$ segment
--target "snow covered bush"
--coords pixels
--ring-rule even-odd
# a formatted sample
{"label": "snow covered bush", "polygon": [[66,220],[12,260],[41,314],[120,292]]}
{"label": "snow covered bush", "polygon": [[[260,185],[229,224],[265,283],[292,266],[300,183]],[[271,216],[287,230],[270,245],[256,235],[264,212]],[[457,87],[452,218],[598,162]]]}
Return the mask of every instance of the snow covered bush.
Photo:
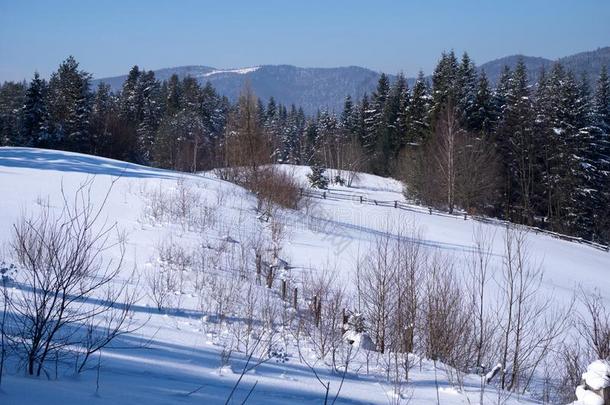
{"label": "snow covered bush", "polygon": [[572,404],[575,405],[605,405],[610,404],[610,363],[606,360],[596,360],[589,365],[586,371],[582,376],[582,384],[576,388],[576,393],[577,401]]}

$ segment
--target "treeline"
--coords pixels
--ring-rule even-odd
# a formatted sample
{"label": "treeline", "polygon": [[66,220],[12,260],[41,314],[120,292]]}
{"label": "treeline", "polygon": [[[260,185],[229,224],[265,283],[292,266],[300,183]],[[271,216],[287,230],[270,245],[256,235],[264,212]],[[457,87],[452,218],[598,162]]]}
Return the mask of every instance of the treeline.
{"label": "treeline", "polygon": [[[248,88],[234,105],[208,84],[202,86],[191,76],[159,82],[152,72],[133,67],[121,90],[115,94],[103,83],[91,91],[91,76],[70,56],[46,82],[36,74],[29,84],[8,82],[0,86],[0,144],[65,149],[167,168],[192,171],[239,165],[255,165],[273,162],[312,165],[312,183],[324,186],[321,167],[392,175],[405,181],[408,196],[428,205],[452,211],[457,207],[475,213],[489,215],[603,242],[610,241],[610,82],[605,67],[597,78],[576,77],[559,64],[535,78],[528,78],[524,63],[519,63],[514,70],[505,69],[497,86],[493,87],[465,53],[460,61],[452,52],[443,54],[429,82],[421,72],[411,89],[402,74],[393,81],[383,73],[374,92],[357,100],[346,97],[343,112],[322,111],[307,118],[300,107],[279,105],[273,98],[263,103]],[[338,176],[330,181],[346,181]]]}
{"label": "treeline", "polygon": [[[610,84],[605,67],[591,85],[587,77],[577,77],[558,63],[549,71],[542,71],[535,80],[528,79],[525,65],[520,61],[512,72],[507,66],[496,88],[491,86],[484,72],[479,71],[466,53],[459,61],[452,51],[442,55],[429,83],[421,73],[411,90],[402,74],[392,84],[384,74],[380,78],[376,91],[356,102],[347,97],[343,113],[329,125],[327,115],[321,114],[317,124],[322,140],[329,128],[339,128],[337,145],[348,145],[350,140],[357,140],[365,157],[365,170],[382,175],[392,175],[405,181],[407,196],[425,204],[452,211],[457,207],[469,211],[605,242],[610,241]],[[326,160],[326,164],[332,167],[334,162]]]}

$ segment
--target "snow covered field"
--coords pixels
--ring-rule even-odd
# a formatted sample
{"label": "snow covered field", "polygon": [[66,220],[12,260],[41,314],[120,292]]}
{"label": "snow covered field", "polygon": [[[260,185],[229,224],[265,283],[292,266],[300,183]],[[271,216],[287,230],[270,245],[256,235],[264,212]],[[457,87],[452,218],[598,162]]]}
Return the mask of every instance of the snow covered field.
{"label": "snow covered field", "polygon": [[[60,364],[57,379],[54,370],[49,370],[49,378],[27,378],[17,368],[16,360],[9,357],[0,392],[0,404],[74,404],[88,402],[113,404],[225,403],[247,362],[246,356],[237,349],[232,352],[228,361],[222,361],[224,344],[233,338],[229,320],[220,324],[204,308],[212,308],[189,283],[196,277],[191,270],[185,273],[186,285],[169,298],[167,310],[159,311],[146,290],[146,278],[159,267],[157,254],[159,245],[170,243],[209,252],[206,260],[232,260],[226,265],[253,268],[247,242],[257,238],[273,239],[271,224],[262,220],[256,210],[256,198],[242,188],[219,179],[211,173],[194,175],[154,169],[102,158],[65,152],[23,148],[0,148],[0,244],[10,241],[12,225],[23,212],[33,213],[48,202],[51,207],[61,207],[61,188],[69,195],[88,179],[93,181],[92,194],[94,204],[100,204],[115,179],[102,215],[127,233],[124,280],[133,272],[139,276],[129,281],[143,292],[134,308],[134,323],[143,325],[132,333],[122,336],[101,352],[98,390],[96,386],[97,373],[95,367],[76,376],[70,364]],[[481,227],[494,236],[491,268],[500,267],[503,253],[503,227],[451,216],[431,215],[416,207],[411,211],[344,201],[315,199],[298,211],[284,210],[276,214],[283,224],[281,258],[287,262],[290,280],[299,280],[312,269],[331,273],[350,291],[353,287],[357,259],[373,247],[377,238],[403,224],[418,227],[421,237],[417,242],[455,258],[458,263],[465,263],[473,247],[473,233]],[[533,260],[544,267],[543,291],[559,306],[568,305],[578,285],[586,289],[599,288],[608,304],[610,253],[590,247],[534,233],[528,235]],[[289,334],[280,339],[282,352],[245,374],[233,397],[233,403],[241,403],[249,396],[248,403],[283,404],[290,403],[323,403],[325,392],[313,371],[300,359],[295,338]],[[317,359],[306,342],[301,349],[304,358],[314,367],[321,381],[330,383],[329,404],[341,386],[336,404],[398,403],[381,367],[375,365],[367,372],[365,352],[357,353],[342,383],[343,375]],[[404,403],[421,404],[439,403],[452,405],[478,401],[480,380],[475,376],[466,377],[464,393],[450,384],[443,370],[435,370],[431,361],[414,359],[417,364],[411,372],[412,382],[400,394]],[[401,184],[394,180],[361,174],[350,187],[331,186],[332,191],[363,195],[371,199],[404,201]],[[187,199],[197,201],[197,214],[179,222],[155,211],[155,203],[164,193],[188,194]],[[308,167],[282,166],[305,184]],[[485,401],[492,404],[497,394],[490,387]],[[261,298],[281,302],[278,297],[262,292]],[[527,403],[526,399],[513,397],[508,403]],[[218,289],[233,288],[228,284],[219,284]],[[120,254],[115,249],[105,253],[111,256]],[[237,323],[243,314],[233,313]]]}

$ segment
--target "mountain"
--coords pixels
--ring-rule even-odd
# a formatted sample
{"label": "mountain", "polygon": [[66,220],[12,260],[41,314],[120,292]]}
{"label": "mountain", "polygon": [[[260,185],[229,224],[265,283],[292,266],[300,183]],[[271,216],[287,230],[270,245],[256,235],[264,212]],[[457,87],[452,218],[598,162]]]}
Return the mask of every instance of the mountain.
{"label": "mountain", "polygon": [[603,65],[610,67],[610,47],[605,47],[592,51],[583,52],[553,60],[539,57],[535,57],[520,55],[513,55],[497,59],[480,65],[479,69],[485,71],[491,83],[495,84],[499,79],[502,71],[505,65],[513,69],[521,58],[525,62],[530,80],[535,81],[539,74],[542,68],[549,70],[555,62],[559,62],[563,64],[565,68],[575,73],[578,78],[585,74],[593,84]]}
{"label": "mountain", "polygon": [[537,77],[542,68],[547,69],[555,62],[552,60],[540,57],[535,57],[520,55],[510,55],[512,56],[503,57],[483,64],[479,66],[479,70],[484,70],[490,82],[495,85],[499,80],[505,66],[508,66],[511,70],[515,68],[519,60],[523,60],[527,68],[529,79]]}
{"label": "mountain", "polygon": [[[348,95],[358,99],[365,93],[372,93],[375,89],[380,73],[366,68],[355,66],[328,68],[305,68],[288,65],[264,65],[260,66],[235,69],[219,69],[207,66],[186,66],[161,69],[154,71],[158,80],[167,80],[173,73],[181,77],[191,76],[197,78],[202,84],[209,82],[222,94],[234,101],[247,80],[255,92],[261,99],[266,100],[272,96],[279,102],[286,105],[294,104],[303,108],[307,114],[314,114],[322,108],[337,112],[342,110],[344,98]],[[603,64],[610,66],[610,46],[592,51],[580,53],[558,59],[568,69],[572,70],[578,76],[586,74],[593,83]],[[542,68],[549,69],[555,61],[539,57],[513,55],[494,60],[480,65],[479,69],[484,70],[493,85],[497,82],[505,65],[514,68],[520,58],[524,59],[530,79],[535,80]],[[108,83],[114,90],[119,90],[127,76],[126,75],[94,80],[93,85],[102,82]],[[412,85],[414,79],[410,79],[408,85]],[[391,80],[396,76],[390,76]]]}
{"label": "mountain", "polygon": [[[375,89],[380,73],[364,68],[355,66],[331,68],[304,68],[287,65],[263,65],[263,66],[235,69],[217,69],[205,66],[188,66],[162,69],[154,71],[156,76],[159,80],[167,80],[173,73],[182,78],[189,75],[198,79],[200,83],[210,82],[220,94],[227,96],[231,100],[236,100],[246,81],[250,83],[255,92],[261,99],[266,100],[273,96],[278,102],[288,105],[293,104],[303,107],[306,113],[313,114],[320,109],[327,109],[335,111],[341,111],[344,99],[348,94],[355,98],[360,98],[366,92],[371,92]],[[119,90],[127,76],[119,76],[95,80],[91,83],[95,86],[100,82],[104,82],[110,85],[113,90]]]}

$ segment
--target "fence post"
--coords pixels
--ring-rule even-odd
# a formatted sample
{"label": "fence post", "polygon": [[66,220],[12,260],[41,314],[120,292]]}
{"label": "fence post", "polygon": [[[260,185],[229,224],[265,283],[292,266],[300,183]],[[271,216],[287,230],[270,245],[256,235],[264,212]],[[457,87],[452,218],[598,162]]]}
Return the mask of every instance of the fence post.
{"label": "fence post", "polygon": [[282,300],[286,300],[286,280],[282,279],[281,282],[281,290]]}
{"label": "fence post", "polygon": [[395,199],[394,204],[394,208],[397,208],[398,203]]}
{"label": "fence post", "polygon": [[326,193],[324,190],[323,194],[323,198],[326,199]]}
{"label": "fence post", "polygon": [[256,256],[256,279],[258,284],[260,284],[261,280],[261,266],[262,268],[261,261],[262,259],[260,254],[257,253]]}
{"label": "fence post", "polygon": [[363,202],[363,197],[361,196],[359,196],[360,204],[364,203]]}
{"label": "fence post", "polygon": [[273,279],[273,266],[269,266],[267,276],[267,288],[271,288],[272,287]]}

